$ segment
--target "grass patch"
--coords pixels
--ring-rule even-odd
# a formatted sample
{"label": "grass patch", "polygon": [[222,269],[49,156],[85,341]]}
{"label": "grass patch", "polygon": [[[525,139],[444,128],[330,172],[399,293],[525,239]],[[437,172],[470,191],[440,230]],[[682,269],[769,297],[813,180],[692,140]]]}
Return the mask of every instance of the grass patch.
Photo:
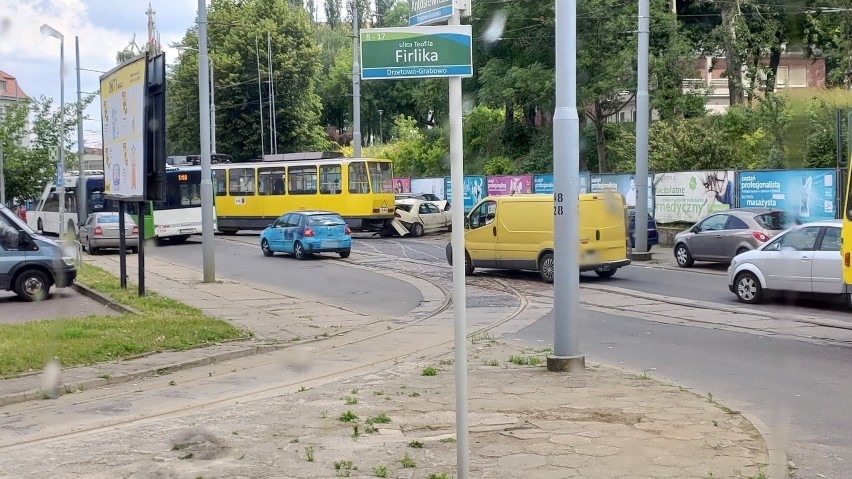
{"label": "grass patch", "polygon": [[537,366],[543,364],[543,359],[538,356],[529,356],[511,355],[508,360],[512,364],[524,366]]}
{"label": "grass patch", "polygon": [[315,460],[314,451],[314,447],[312,446],[307,446],[305,449],[306,461],[310,462],[314,462]]}
{"label": "grass patch", "polygon": [[337,419],[341,422],[357,422],[359,418],[358,417],[354,412],[347,410],[347,411],[341,414]]}
{"label": "grass patch", "polygon": [[406,452],[400,462],[401,463],[403,468],[414,468],[416,467],[416,463],[414,459]]}
{"label": "grass patch", "polygon": [[492,360],[483,360],[483,365],[495,367],[500,366],[500,362],[499,361],[495,359],[490,359]]}
{"label": "grass patch", "polygon": [[422,377],[423,376],[433,376],[437,375],[438,371],[435,367],[430,366],[426,366],[428,367],[423,368],[421,372]]}
{"label": "grass patch", "polygon": [[378,477],[382,478],[386,478],[388,473],[387,468],[386,466],[382,465],[380,466],[374,467],[372,470],[375,476]]}
{"label": "grass patch", "polygon": [[138,310],[141,314],[123,314],[111,316],[90,316],[0,325],[0,377],[6,378],[29,370],[41,370],[47,359],[55,357],[66,367],[104,362],[164,350],[182,350],[228,340],[248,337],[248,333],[235,328],[226,322],[205,316],[201,311],[152,292],[141,298],[137,297],[137,287],[128,284],[128,290],[121,290],[117,277],[99,268],[84,263],[78,271],[78,281],[101,293],[109,296],[117,302]]}
{"label": "grass patch", "polygon": [[352,461],[347,460],[343,461],[334,461],[335,475],[338,477],[350,477],[351,472],[353,469],[357,471],[357,467],[354,467]]}
{"label": "grass patch", "polygon": [[423,443],[417,440],[413,440],[408,443],[408,447],[413,448],[421,448],[423,447]]}
{"label": "grass patch", "polygon": [[376,424],[387,424],[392,422],[391,418],[383,412],[378,415],[379,416],[369,417],[366,422],[371,425]]}
{"label": "grass patch", "polygon": [[438,441],[441,443],[446,443],[444,444],[451,443],[455,443],[456,441],[456,439],[451,437],[446,437],[448,438],[443,438]]}
{"label": "grass patch", "polygon": [[428,476],[428,479],[451,479],[451,477],[445,473],[436,474],[432,473]]}
{"label": "grass patch", "polygon": [[358,403],[358,401],[357,397],[351,396],[346,396],[344,399],[345,404],[348,405],[354,405]]}

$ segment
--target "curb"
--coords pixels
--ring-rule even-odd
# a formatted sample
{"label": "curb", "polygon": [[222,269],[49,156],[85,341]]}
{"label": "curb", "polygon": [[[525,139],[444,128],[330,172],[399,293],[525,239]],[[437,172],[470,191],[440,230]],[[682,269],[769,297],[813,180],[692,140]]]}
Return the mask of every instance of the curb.
{"label": "curb", "polygon": [[71,286],[76,292],[93,300],[105,306],[110,309],[119,313],[126,313],[138,315],[142,313],[141,312],[131,307],[123,305],[115,301],[110,297],[98,292],[91,288],[81,283],[75,282]]}
{"label": "curb", "polygon": [[[113,376],[106,378],[95,378],[59,385],[56,391],[57,397],[88,389],[92,389],[110,385],[126,383],[138,379],[200,367],[249,356],[264,354],[286,348],[289,344],[275,344],[273,345],[255,345],[239,350],[226,352],[187,361],[174,363],[128,374]],[[4,395],[0,395],[0,407],[40,399],[44,399],[45,391],[41,389],[36,389]]]}
{"label": "curb", "polygon": [[756,416],[749,413],[740,412],[740,415],[751,423],[763,438],[766,445],[769,460],[768,469],[765,476],[769,479],[780,479],[784,477],[789,477],[785,473],[788,462],[788,458],[785,450],[775,446],[775,437],[772,433],[770,427]]}

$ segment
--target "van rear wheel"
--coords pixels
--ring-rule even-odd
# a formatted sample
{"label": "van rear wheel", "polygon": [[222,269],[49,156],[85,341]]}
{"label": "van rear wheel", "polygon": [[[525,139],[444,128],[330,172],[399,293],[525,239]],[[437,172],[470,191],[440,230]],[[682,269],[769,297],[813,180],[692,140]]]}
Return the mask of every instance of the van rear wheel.
{"label": "van rear wheel", "polygon": [[474,274],[475,268],[469,256],[466,251],[465,256],[465,276],[470,276]]}
{"label": "van rear wheel", "polygon": [[546,282],[551,284],[554,280],[554,258],[553,253],[545,253],[541,258],[539,262],[539,271],[541,278]]}
{"label": "van rear wheel", "polygon": [[612,268],[614,269],[604,270],[597,270],[595,271],[597,275],[601,278],[607,279],[612,277],[616,274],[617,268]]}

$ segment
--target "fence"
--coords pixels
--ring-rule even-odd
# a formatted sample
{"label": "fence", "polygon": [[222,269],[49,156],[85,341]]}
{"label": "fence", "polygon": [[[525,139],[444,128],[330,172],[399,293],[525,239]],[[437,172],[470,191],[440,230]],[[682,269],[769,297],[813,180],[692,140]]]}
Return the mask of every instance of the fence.
{"label": "fence", "polygon": [[[709,170],[658,173],[650,174],[648,180],[649,210],[659,223],[692,223],[709,214],[737,207],[757,207],[785,210],[805,222],[836,218],[841,204],[842,183],[846,180],[838,169],[799,169],[795,170],[759,170],[755,171]],[[484,197],[527,193],[554,194],[554,179],[552,174],[500,176],[465,175],[462,203],[466,212]],[[634,174],[592,174],[584,172],[580,174],[580,193],[594,193],[606,191],[616,191],[624,196],[628,206],[634,207],[637,198]],[[395,178],[394,185],[403,192],[430,193],[453,202],[449,176],[432,178]]]}

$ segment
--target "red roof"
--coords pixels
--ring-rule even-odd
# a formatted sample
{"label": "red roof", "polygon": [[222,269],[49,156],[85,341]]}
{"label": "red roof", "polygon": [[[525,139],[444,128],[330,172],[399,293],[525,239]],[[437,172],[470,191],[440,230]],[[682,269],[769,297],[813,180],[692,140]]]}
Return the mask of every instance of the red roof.
{"label": "red roof", "polygon": [[[27,99],[29,98],[23,91],[18,84],[16,78],[0,70],[0,98],[9,99]],[[2,87],[5,82],[5,89]]]}

